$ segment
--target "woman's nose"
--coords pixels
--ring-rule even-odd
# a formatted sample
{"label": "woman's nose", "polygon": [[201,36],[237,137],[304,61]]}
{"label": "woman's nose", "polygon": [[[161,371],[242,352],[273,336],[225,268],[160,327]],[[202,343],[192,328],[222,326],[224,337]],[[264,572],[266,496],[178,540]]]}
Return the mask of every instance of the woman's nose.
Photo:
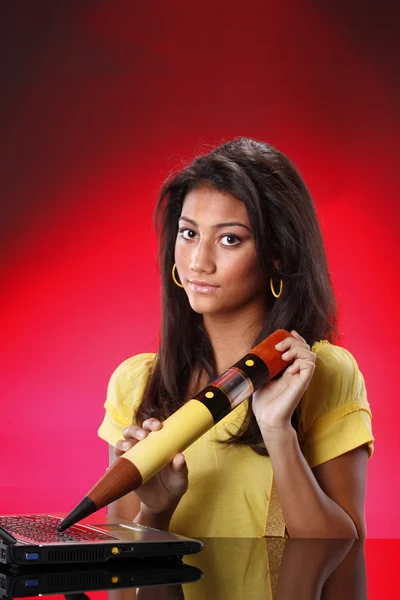
{"label": "woman's nose", "polygon": [[210,246],[207,242],[199,242],[197,246],[193,250],[191,258],[190,267],[191,270],[197,272],[213,272],[215,269],[215,263],[213,255],[213,251]]}

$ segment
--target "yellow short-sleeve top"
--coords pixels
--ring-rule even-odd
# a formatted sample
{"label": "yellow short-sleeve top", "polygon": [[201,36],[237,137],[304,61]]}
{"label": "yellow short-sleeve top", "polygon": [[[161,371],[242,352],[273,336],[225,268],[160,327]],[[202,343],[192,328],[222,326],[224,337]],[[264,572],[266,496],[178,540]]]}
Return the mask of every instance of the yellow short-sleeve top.
{"label": "yellow short-sleeve top", "polygon": [[[184,452],[189,472],[189,487],[175,511],[170,527],[173,532],[192,537],[259,537],[264,535],[267,529],[267,520],[271,519],[270,502],[276,502],[272,492],[273,472],[269,457],[259,455],[247,446],[219,443],[238,431],[247,412],[247,399]],[[324,341],[314,343],[312,350],[316,355],[316,367],[310,383],[299,404],[299,418],[298,437],[303,453],[311,468],[365,444],[371,457],[373,451],[372,418],[363,376],[352,354],[343,348]],[[140,403],[154,363],[155,354],[144,353],[125,360],[110,377],[105,405],[106,413],[98,431],[99,436],[113,446],[122,437],[122,430],[135,421],[135,412]]]}

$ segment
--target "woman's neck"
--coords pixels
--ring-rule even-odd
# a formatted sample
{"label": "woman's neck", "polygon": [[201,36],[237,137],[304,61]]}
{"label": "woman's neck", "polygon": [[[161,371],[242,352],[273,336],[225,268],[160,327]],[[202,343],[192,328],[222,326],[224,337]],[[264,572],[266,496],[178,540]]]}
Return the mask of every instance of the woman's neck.
{"label": "woman's neck", "polygon": [[225,314],[205,314],[203,317],[203,323],[210,340],[214,353],[216,365],[218,376],[239,360],[253,347],[255,339],[259,333],[266,317],[264,310],[257,309],[253,306],[235,315]]}

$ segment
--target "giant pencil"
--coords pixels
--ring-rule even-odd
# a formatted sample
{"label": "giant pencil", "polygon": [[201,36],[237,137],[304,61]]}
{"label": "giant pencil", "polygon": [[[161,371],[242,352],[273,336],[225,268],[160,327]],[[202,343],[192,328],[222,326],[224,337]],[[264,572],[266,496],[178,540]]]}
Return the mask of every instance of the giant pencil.
{"label": "giant pencil", "polygon": [[84,498],[60,524],[58,530],[63,531],[78,521],[139,487],[170,462],[177,453],[183,451],[254,392],[287,367],[290,364],[282,359],[282,353],[275,349],[275,345],[290,335],[287,331],[281,329],[276,331],[253,349],[238,362],[202,390],[195,398],[191,399],[164,421],[161,429],[149,433],[147,437],[137,443],[114,463]]}

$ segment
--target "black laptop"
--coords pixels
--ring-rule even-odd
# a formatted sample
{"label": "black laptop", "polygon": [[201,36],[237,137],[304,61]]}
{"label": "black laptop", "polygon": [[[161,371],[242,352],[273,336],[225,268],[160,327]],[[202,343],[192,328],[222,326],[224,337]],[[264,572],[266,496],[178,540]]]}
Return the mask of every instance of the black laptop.
{"label": "black laptop", "polygon": [[203,576],[202,571],[196,567],[179,562],[153,558],[154,559],[124,560],[115,561],[104,564],[70,565],[60,566],[38,566],[34,569],[25,569],[16,572],[8,569],[5,565],[0,566],[0,600],[5,600],[9,598],[20,598],[45,595],[62,594],[66,596],[82,594],[93,591],[135,588],[151,586],[159,586],[185,584],[197,581]]}
{"label": "black laptop", "polygon": [[8,565],[21,565],[100,562],[112,559],[124,558],[171,557],[180,558],[184,555],[199,552],[202,548],[202,542],[171,533],[143,526],[130,521],[112,518],[105,515],[92,516],[90,521],[77,524],[60,533],[56,530],[63,517],[46,514],[31,514],[29,515],[0,515],[0,563]]}

